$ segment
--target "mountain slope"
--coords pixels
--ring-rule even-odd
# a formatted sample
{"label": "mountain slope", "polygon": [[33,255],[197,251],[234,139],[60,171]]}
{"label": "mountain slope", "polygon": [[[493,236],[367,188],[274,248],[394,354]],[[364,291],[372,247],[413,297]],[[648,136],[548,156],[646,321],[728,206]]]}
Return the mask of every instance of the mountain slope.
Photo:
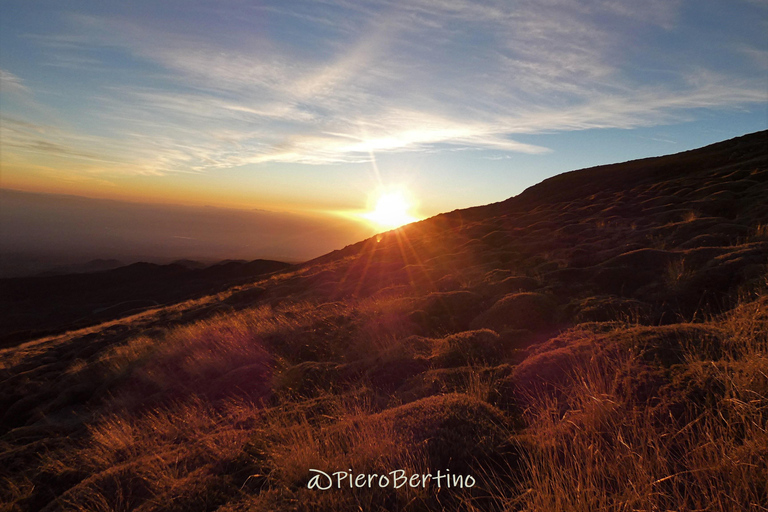
{"label": "mountain slope", "polygon": [[[641,301],[653,322],[673,320],[675,315],[691,316],[696,310],[700,296],[713,308],[749,278],[759,276],[766,259],[766,227],[768,223],[768,186],[766,173],[768,133],[761,132],[697,150],[670,156],[571,172],[549,179],[502,203],[447,213],[361,243],[310,262],[307,272],[316,272],[322,264],[332,270],[323,279],[331,297],[380,289],[389,286],[407,286],[423,291],[440,289],[439,281],[456,282],[491,301],[512,290],[513,281],[502,284],[511,274],[533,276],[538,282],[533,289],[550,292],[572,301],[585,296],[608,295]],[[338,264],[346,258],[357,259],[351,263]]]}
{"label": "mountain slope", "polygon": [[202,268],[189,268],[180,263],[163,265],[141,262],[100,272],[0,279],[0,347],[7,346],[72,329],[96,324],[155,307],[210,294],[243,282],[251,281],[261,275],[289,268],[290,264],[268,260],[255,260],[250,262],[227,262]]}
{"label": "mountain slope", "polygon": [[[445,214],[380,235],[279,273],[208,296],[0,351],[0,470],[6,485],[0,496],[10,510],[761,510],[768,506],[768,273],[768,132],[761,132],[686,153],[577,171],[552,178],[504,202]],[[427,484],[414,486],[346,485],[325,491],[309,488],[313,470],[383,475],[399,469]],[[459,477],[453,488],[437,478],[438,471]]]}

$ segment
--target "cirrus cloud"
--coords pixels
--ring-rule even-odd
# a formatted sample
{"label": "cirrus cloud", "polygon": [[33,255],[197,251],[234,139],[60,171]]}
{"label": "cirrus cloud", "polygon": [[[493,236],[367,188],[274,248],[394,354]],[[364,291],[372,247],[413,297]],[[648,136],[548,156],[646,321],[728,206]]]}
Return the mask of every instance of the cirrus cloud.
{"label": "cirrus cloud", "polygon": [[[402,2],[326,0],[322,2],[264,2],[253,8],[234,2],[190,5],[181,17],[158,14],[145,5],[108,14],[68,13],[65,32],[32,38],[63,64],[74,62],[93,77],[82,94],[96,104],[94,124],[110,127],[111,137],[91,133],[43,138],[37,133],[11,128],[5,144],[16,149],[52,151],[84,159],[83,143],[93,144],[106,163],[158,173],[193,171],[275,162],[322,164],[366,161],[373,152],[433,151],[446,146],[539,154],[549,149],[515,140],[522,134],[602,128],[628,128],[684,120],[695,109],[733,108],[766,103],[766,84],[746,66],[721,68],[704,53],[686,55],[687,47],[660,42],[664,33],[690,38],[682,12],[687,2],[654,0],[632,3],[610,0],[479,1],[453,0]],[[734,58],[764,55],[766,49],[745,39],[733,52]],[[2,72],[3,88],[14,93],[27,88],[14,74]],[[135,72],[119,83],[113,72],[117,60]],[[646,54],[661,56],[649,64]]]}

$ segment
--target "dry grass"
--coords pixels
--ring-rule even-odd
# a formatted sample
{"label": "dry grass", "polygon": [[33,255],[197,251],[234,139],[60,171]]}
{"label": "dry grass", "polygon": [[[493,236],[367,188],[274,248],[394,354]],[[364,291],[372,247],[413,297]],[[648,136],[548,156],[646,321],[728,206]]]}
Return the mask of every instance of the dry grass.
{"label": "dry grass", "polygon": [[756,241],[763,241],[768,240],[768,224],[763,224],[761,223],[756,225],[753,240]]}
{"label": "dry grass", "polygon": [[[399,509],[409,502],[428,500],[428,491],[415,492],[409,489],[390,490],[376,489],[332,489],[328,491],[307,490],[306,486],[312,474],[309,469],[317,469],[329,473],[351,470],[356,474],[386,474],[394,469],[404,469],[408,474],[428,472],[428,461],[423,451],[416,448],[391,424],[372,420],[375,410],[364,392],[360,394],[322,396],[307,404],[293,403],[265,411],[263,420],[254,432],[245,450],[257,466],[259,471],[251,476],[251,482],[262,491],[249,500],[249,509],[266,510],[295,502],[300,510],[388,510],[392,507]],[[281,497],[279,506],[274,502],[276,493]]]}
{"label": "dry grass", "polygon": [[[58,496],[64,510],[88,511],[143,510],[345,510],[528,510],[619,511],[642,510],[766,510],[768,485],[768,300],[760,295],[702,326],[701,333],[714,333],[719,341],[699,339],[668,340],[676,357],[659,361],[648,355],[660,347],[648,347],[646,338],[631,339],[653,329],[617,323],[601,324],[599,332],[581,329],[561,339],[594,344],[589,357],[574,357],[556,388],[530,390],[520,399],[527,428],[507,431],[518,458],[474,460],[485,491],[443,499],[431,489],[348,489],[319,492],[306,489],[310,468],[380,475],[396,468],[419,474],[432,472],[432,454],[392,422],[393,401],[384,405],[375,391],[359,387],[318,392],[313,398],[284,395],[269,401],[228,400],[215,402],[210,397],[211,383],[242,367],[288,365],[303,352],[314,330],[349,328],[356,343],[324,335],[328,347],[311,349],[336,361],[378,361],[404,354],[405,347],[393,342],[401,335],[399,301],[369,301],[355,306],[334,304],[318,307],[305,303],[284,305],[279,311],[265,306],[169,330],[160,340],[142,335],[107,351],[96,360],[101,369],[121,378],[121,389],[153,389],[168,400],[142,411],[116,408],[127,403],[123,398],[112,400],[112,412],[89,426],[84,441],[66,451],[53,451],[44,456],[40,473],[80,481]],[[460,381],[456,387],[471,403],[486,404],[499,392],[492,351],[482,358],[462,357],[469,364],[483,360],[483,365],[453,368]],[[17,504],[34,495],[36,482],[23,477],[7,480],[7,493]],[[69,376],[94,371],[85,364],[72,364]],[[372,342],[368,354],[361,353],[361,333]],[[682,326],[679,332],[694,333],[698,330]],[[678,332],[671,325],[658,332]],[[273,380],[267,379],[259,385],[273,386]],[[438,346],[446,340],[425,340]],[[389,311],[394,319],[381,319]]]}
{"label": "dry grass", "polygon": [[497,389],[495,380],[491,374],[483,373],[479,368],[473,367],[467,376],[463,391],[468,395],[473,397],[478,400],[484,402],[490,402]]}
{"label": "dry grass", "polygon": [[686,263],[684,258],[671,261],[666,267],[663,278],[665,284],[670,292],[674,294],[685,291],[686,287],[695,275],[695,273]]}
{"label": "dry grass", "polygon": [[[514,510],[623,511],[646,510],[768,510],[768,300],[763,292],[745,298],[729,312],[699,324],[655,327],[613,323],[585,324],[533,348],[526,362],[511,366],[499,336],[490,331],[467,331],[442,338],[408,338],[414,326],[406,320],[412,299],[394,297],[335,303],[291,302],[248,309],[128,339],[88,361],[74,358],[63,374],[68,379],[110,382],[112,397],[99,406],[83,437],[46,451],[35,471],[7,478],[2,498],[17,510],[35,509],[43,482],[55,482],[59,507],[75,511],[181,510]],[[447,460],[471,467],[483,487],[466,494],[425,489],[348,489],[320,492],[307,489],[310,468],[378,475],[398,468],[414,474],[431,473]],[[301,366],[326,371],[334,386],[318,387],[307,394],[278,392],[277,370]],[[416,360],[425,364],[414,375],[429,375],[443,386],[396,377],[398,371]],[[412,395],[375,386],[374,369],[397,385],[414,386]],[[512,379],[520,368],[551,383],[542,389]]]}
{"label": "dry grass", "polygon": [[127,413],[111,415],[91,426],[85,442],[79,450],[57,457],[51,454],[44,457],[41,470],[51,474],[84,474],[85,478],[61,496],[60,502],[66,510],[91,511],[133,510],[140,506],[152,510],[179,510],[200,509],[205,504],[223,503],[237,494],[237,489],[246,479],[237,469],[247,465],[240,460],[243,446],[250,437],[250,429],[261,413],[259,407],[243,402],[230,402],[219,412],[202,400],[195,399],[137,416]]}
{"label": "dry grass", "polygon": [[691,222],[698,219],[701,215],[698,212],[694,211],[690,211],[685,213],[682,217],[682,221],[685,222]]}
{"label": "dry grass", "polygon": [[120,407],[132,407],[144,403],[148,396],[176,398],[192,395],[211,395],[218,398],[236,391],[255,397],[267,398],[271,391],[270,380],[278,361],[298,361],[327,358],[342,349],[333,343],[342,341],[329,336],[321,336],[336,327],[337,318],[349,311],[346,306],[336,303],[320,306],[301,302],[282,305],[277,309],[268,305],[218,316],[173,328],[160,337],[139,336],[106,351],[95,364],[101,371],[101,378],[119,382],[116,405]]}
{"label": "dry grass", "polygon": [[297,417],[283,414],[278,410],[270,411],[266,425],[267,431],[255,436],[265,435],[271,442],[264,446],[266,459],[272,469],[270,477],[288,487],[305,485],[308,475],[307,468],[342,470],[353,467],[356,472],[381,473],[389,471],[393,468],[423,469],[423,457],[416,452],[409,452],[401,433],[397,433],[391,424],[366,421],[376,411],[364,400],[329,396],[327,406],[330,414],[324,415],[319,421],[311,420],[302,414]]}
{"label": "dry grass", "polygon": [[[717,324],[726,330],[724,356],[715,360],[702,358],[700,350],[690,349],[683,355],[684,363],[668,369],[669,383],[660,387],[647,403],[637,404],[627,398],[621,376],[642,373],[645,364],[640,353],[620,352],[610,359],[597,357],[578,367],[571,368],[561,396],[544,393],[530,395],[526,415],[530,426],[519,440],[524,449],[525,472],[529,477],[515,497],[506,493],[504,502],[516,509],[529,510],[617,511],[642,510],[767,510],[768,504],[768,363],[766,348],[767,317],[765,309],[766,301],[762,299],[739,306]],[[701,346],[694,339],[689,347]]]}
{"label": "dry grass", "polygon": [[[149,382],[165,396],[185,389],[182,400],[166,402],[138,413],[132,409],[114,410],[123,400],[113,401],[113,412],[88,427],[87,437],[73,450],[47,453],[40,468],[44,475],[79,475],[79,482],[58,498],[64,509],[81,511],[144,510],[271,510],[293,507],[298,510],[436,510],[445,506],[433,489],[348,489],[319,492],[306,489],[310,468],[381,475],[395,468],[419,474],[432,471],[430,455],[382,415],[382,403],[376,392],[360,387],[320,392],[314,398],[285,395],[273,403],[233,399],[215,403],[205,393],[197,394],[196,382],[209,383],[245,365],[287,363],[302,349],[306,334],[340,318],[355,318],[354,337],[364,333],[375,341],[366,357],[374,361],[405,350],[392,342],[398,322],[372,324],[367,320],[385,313],[387,304],[379,301],[362,307],[290,305],[281,310],[259,308],[170,330],[161,341],[142,335],[111,349],[97,360],[100,367],[123,377],[123,387]],[[768,300],[761,295],[702,325],[702,333],[716,333],[718,344],[709,339],[668,340],[676,356],[667,362],[650,358],[646,338],[631,339],[653,328],[613,323],[564,335],[565,342],[594,343],[589,357],[573,357],[557,388],[530,388],[521,400],[526,429],[509,431],[518,459],[476,460],[486,493],[453,497],[450,509],[481,510],[618,510],[765,510],[768,491]],[[455,368],[460,381],[455,390],[477,403],[487,404],[500,388],[490,360],[479,366]],[[35,482],[27,478],[8,480],[8,492],[17,503],[33,495]],[[354,360],[361,345],[338,344],[335,359]],[[93,371],[82,365],[72,365],[70,373]],[[680,332],[694,333],[698,330],[682,326]],[[669,325],[663,332],[679,332]]]}

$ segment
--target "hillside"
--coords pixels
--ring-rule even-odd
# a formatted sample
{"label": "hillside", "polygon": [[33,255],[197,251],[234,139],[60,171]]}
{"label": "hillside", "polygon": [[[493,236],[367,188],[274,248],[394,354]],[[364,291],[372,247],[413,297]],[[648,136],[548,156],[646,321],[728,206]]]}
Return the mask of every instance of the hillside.
{"label": "hillside", "polygon": [[[444,214],[382,234],[295,267],[209,295],[33,341],[0,352],[0,510],[214,510],[222,512],[260,510],[500,510],[768,510],[768,166],[768,132],[760,132],[685,153],[570,172],[545,181],[504,202]],[[309,488],[316,473],[352,472],[337,489]],[[401,470],[418,485],[382,486],[378,476]]]}
{"label": "hillside", "polygon": [[163,265],[141,262],[99,272],[0,279],[0,347],[9,346],[40,337],[100,323],[144,310],[208,295],[254,279],[262,275],[289,268],[290,264],[268,260],[255,260],[250,262],[225,262],[200,268],[189,267],[182,261],[167,265]]}

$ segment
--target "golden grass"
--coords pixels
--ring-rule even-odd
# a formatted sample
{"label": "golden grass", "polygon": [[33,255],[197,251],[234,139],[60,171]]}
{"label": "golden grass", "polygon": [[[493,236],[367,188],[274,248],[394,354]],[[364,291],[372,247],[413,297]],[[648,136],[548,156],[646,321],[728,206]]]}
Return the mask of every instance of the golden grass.
{"label": "golden grass", "polygon": [[235,464],[250,436],[250,426],[260,414],[259,407],[233,402],[218,412],[203,400],[195,399],[136,416],[125,413],[110,415],[90,427],[86,442],[81,448],[62,457],[47,456],[43,458],[42,470],[55,474],[82,473],[88,476],[61,496],[60,501],[66,510],[89,511],[133,510],[140,505],[152,509],[174,510],[173,502],[178,500],[177,510],[198,508],[204,502],[223,498],[210,493],[212,486],[227,488],[229,495],[236,494],[238,480],[221,478],[222,469]]}
{"label": "golden grass", "polygon": [[[145,510],[417,510],[611,510],[768,510],[768,298],[759,292],[722,315],[699,324],[653,327],[616,322],[584,325],[536,347],[532,357],[519,366],[531,375],[557,370],[550,388],[538,388],[507,380],[513,368],[490,331],[485,344],[470,331],[443,339],[409,338],[414,326],[407,321],[411,298],[394,297],[325,304],[303,301],[261,306],[139,336],[113,346],[90,362],[74,359],[65,372],[65,377],[112,382],[114,396],[102,405],[83,438],[44,453],[35,478],[30,473],[6,479],[2,499],[11,504],[33,498],[45,474],[72,483],[57,495],[62,509],[82,511]],[[424,399],[425,395],[389,394],[359,375],[387,364],[403,366],[420,356],[447,386],[424,386],[438,408],[443,397],[460,396],[470,405],[446,417],[467,429],[479,424],[471,415],[486,409],[507,417],[519,409],[522,418],[507,418],[504,442],[493,438],[500,453],[514,445],[515,454],[458,461],[477,468],[483,490],[465,495],[434,494],[434,489],[349,489],[319,492],[306,489],[310,468],[384,474],[396,468],[420,475],[434,470],[430,440],[417,442],[391,421],[403,401]],[[359,368],[358,378],[315,389],[310,395],[279,393],[276,372],[303,364],[322,369]],[[243,367],[264,370],[260,381],[232,379]],[[215,394],[218,384],[236,382],[240,399]],[[567,367],[538,368],[571,349]],[[492,405],[499,396],[512,404],[504,414]]]}
{"label": "golden grass", "polygon": [[616,511],[643,510],[766,510],[768,495],[768,362],[766,350],[768,323],[765,312],[766,300],[762,300],[740,305],[717,324],[726,330],[724,356],[716,360],[702,358],[701,352],[692,348],[701,344],[693,340],[683,357],[684,363],[670,369],[672,382],[663,387],[646,404],[633,403],[622,389],[622,376],[648,370],[641,353],[619,352],[609,359],[598,356],[580,366],[571,368],[561,396],[544,393],[530,395],[526,415],[530,427],[518,440],[524,448],[524,472],[528,477],[515,496],[499,492],[503,502],[522,510]]}
{"label": "golden grass", "polygon": [[261,432],[270,438],[270,443],[264,445],[264,453],[271,469],[270,478],[289,487],[305,486],[308,476],[308,467],[333,471],[353,468],[358,473],[385,473],[394,468],[413,469],[423,469],[423,457],[416,452],[410,452],[402,435],[397,433],[391,424],[366,421],[375,411],[364,401],[329,396],[329,414],[323,416],[320,421],[312,421],[302,414],[297,418],[283,415],[278,411],[269,411],[266,427],[270,432]]}

